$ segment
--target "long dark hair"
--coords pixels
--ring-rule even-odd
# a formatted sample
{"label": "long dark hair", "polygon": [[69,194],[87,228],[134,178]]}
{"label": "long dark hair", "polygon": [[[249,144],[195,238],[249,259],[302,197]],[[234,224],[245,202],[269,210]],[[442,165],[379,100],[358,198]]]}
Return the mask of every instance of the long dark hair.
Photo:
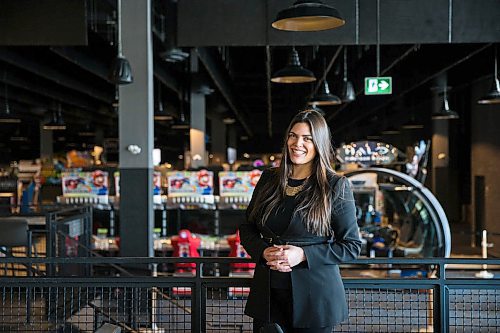
{"label": "long dark hair", "polygon": [[332,194],[330,180],[335,172],[332,165],[334,156],[330,131],[325,119],[320,113],[314,110],[306,110],[300,112],[292,119],[286,131],[282,151],[282,161],[279,168],[273,171],[278,173],[278,177],[273,177],[259,193],[252,210],[248,213],[250,219],[255,219],[263,225],[268,218],[273,208],[277,207],[285,196],[285,187],[293,167],[289,154],[287,142],[289,133],[294,125],[298,123],[304,123],[309,124],[316,153],[313,163],[312,173],[305,183],[304,190],[297,195],[298,204],[293,214],[299,214],[302,218],[308,231],[317,235],[326,236],[331,233],[330,221]]}

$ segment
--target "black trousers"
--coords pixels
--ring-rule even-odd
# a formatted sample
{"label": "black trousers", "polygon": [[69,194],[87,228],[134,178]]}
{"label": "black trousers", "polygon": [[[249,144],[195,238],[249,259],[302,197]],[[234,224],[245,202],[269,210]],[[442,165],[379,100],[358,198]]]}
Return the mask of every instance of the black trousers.
{"label": "black trousers", "polygon": [[[308,328],[293,328],[293,305],[292,290],[288,289],[279,289],[271,288],[271,321],[280,324],[284,332],[285,333],[331,333],[334,327]],[[253,333],[259,333],[260,328],[266,324],[266,322],[254,319],[253,328]]]}

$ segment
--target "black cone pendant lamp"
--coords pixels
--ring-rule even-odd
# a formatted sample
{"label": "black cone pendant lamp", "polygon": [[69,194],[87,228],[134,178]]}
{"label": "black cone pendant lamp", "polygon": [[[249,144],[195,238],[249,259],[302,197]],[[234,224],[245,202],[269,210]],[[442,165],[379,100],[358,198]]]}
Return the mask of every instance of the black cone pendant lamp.
{"label": "black cone pendant lamp", "polygon": [[316,105],[325,106],[334,105],[338,105],[342,103],[339,97],[331,93],[329,87],[326,76],[327,76],[326,65],[326,61],[327,60],[323,59],[323,71],[324,79],[321,85],[320,90],[308,103],[310,105]]}
{"label": "black cone pendant lamp", "polygon": [[275,29],[289,31],[318,31],[332,29],[339,27],[345,24],[345,20],[341,16],[339,12],[333,7],[323,4],[322,1],[314,0],[298,0],[290,7],[280,11],[272,25]]}
{"label": "black cone pendant lamp", "polygon": [[43,125],[43,129],[46,130],[64,130],[66,129],[66,125],[63,119],[62,114],[61,105],[59,102],[58,105],[57,112],[53,110],[52,116],[52,120],[49,122]]}
{"label": "black cone pendant lamp", "polygon": [[478,104],[486,105],[487,104],[499,104],[500,102],[500,84],[498,76],[497,59],[497,47],[495,44],[494,61],[494,77],[491,90],[488,94],[477,101]]}
{"label": "black cone pendant lamp", "polygon": [[317,105],[321,106],[338,105],[342,103],[342,102],[338,96],[331,94],[327,81],[325,79],[322,84],[320,90],[320,92],[311,99],[308,103],[310,105]]}
{"label": "black cone pendant lamp", "polygon": [[118,49],[118,56],[113,62],[111,67],[111,71],[109,77],[111,82],[122,85],[123,84],[128,84],[133,82],[132,70],[129,61],[123,56],[121,37],[121,0],[117,0],[117,11],[118,43],[117,41]]}
{"label": "black cone pendant lamp", "polygon": [[447,120],[458,119],[459,117],[458,113],[450,109],[447,97],[447,88],[445,85],[444,89],[443,108],[440,110],[432,114],[432,119],[439,120]]}
{"label": "black cone pendant lamp", "polygon": [[287,66],[279,70],[272,75],[271,81],[277,83],[303,83],[316,81],[316,77],[314,75],[311,71],[307,69],[302,67],[300,61],[298,53],[293,47],[289,57],[289,61]]}

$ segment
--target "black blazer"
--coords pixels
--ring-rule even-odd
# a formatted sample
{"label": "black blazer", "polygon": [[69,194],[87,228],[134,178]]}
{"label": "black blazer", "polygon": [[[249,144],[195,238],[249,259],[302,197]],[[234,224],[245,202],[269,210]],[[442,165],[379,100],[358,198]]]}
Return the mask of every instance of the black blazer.
{"label": "black blazer", "polygon": [[[326,238],[317,236],[307,231],[300,217],[296,215],[291,221],[288,227],[281,237],[284,242],[296,240],[310,240],[311,245],[302,246],[306,257],[306,262],[292,268],[291,276],[293,300],[293,326],[299,328],[334,326],[348,317],[348,312],[344,288],[338,266],[341,262],[355,259],[360,253],[361,245],[355,212],[355,205],[352,191],[346,178],[334,174],[330,182],[333,192],[331,226],[334,233],[332,242],[320,242]],[[262,257],[263,252],[269,245],[265,239],[272,236],[256,221],[249,220],[247,213],[247,220],[239,226],[242,244],[248,253],[257,263],[250,293],[246,304],[245,313],[250,316],[262,320],[267,320],[268,312],[267,302],[269,293],[269,269]],[[256,187],[249,206],[249,211],[262,189],[272,177],[277,177],[277,169],[269,169],[264,171]]]}

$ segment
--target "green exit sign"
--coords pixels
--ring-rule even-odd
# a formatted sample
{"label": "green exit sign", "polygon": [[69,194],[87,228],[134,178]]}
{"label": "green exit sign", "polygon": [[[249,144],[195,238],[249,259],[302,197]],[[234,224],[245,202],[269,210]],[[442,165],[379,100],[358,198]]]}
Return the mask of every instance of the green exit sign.
{"label": "green exit sign", "polygon": [[375,95],[392,94],[392,77],[365,77],[365,95]]}

